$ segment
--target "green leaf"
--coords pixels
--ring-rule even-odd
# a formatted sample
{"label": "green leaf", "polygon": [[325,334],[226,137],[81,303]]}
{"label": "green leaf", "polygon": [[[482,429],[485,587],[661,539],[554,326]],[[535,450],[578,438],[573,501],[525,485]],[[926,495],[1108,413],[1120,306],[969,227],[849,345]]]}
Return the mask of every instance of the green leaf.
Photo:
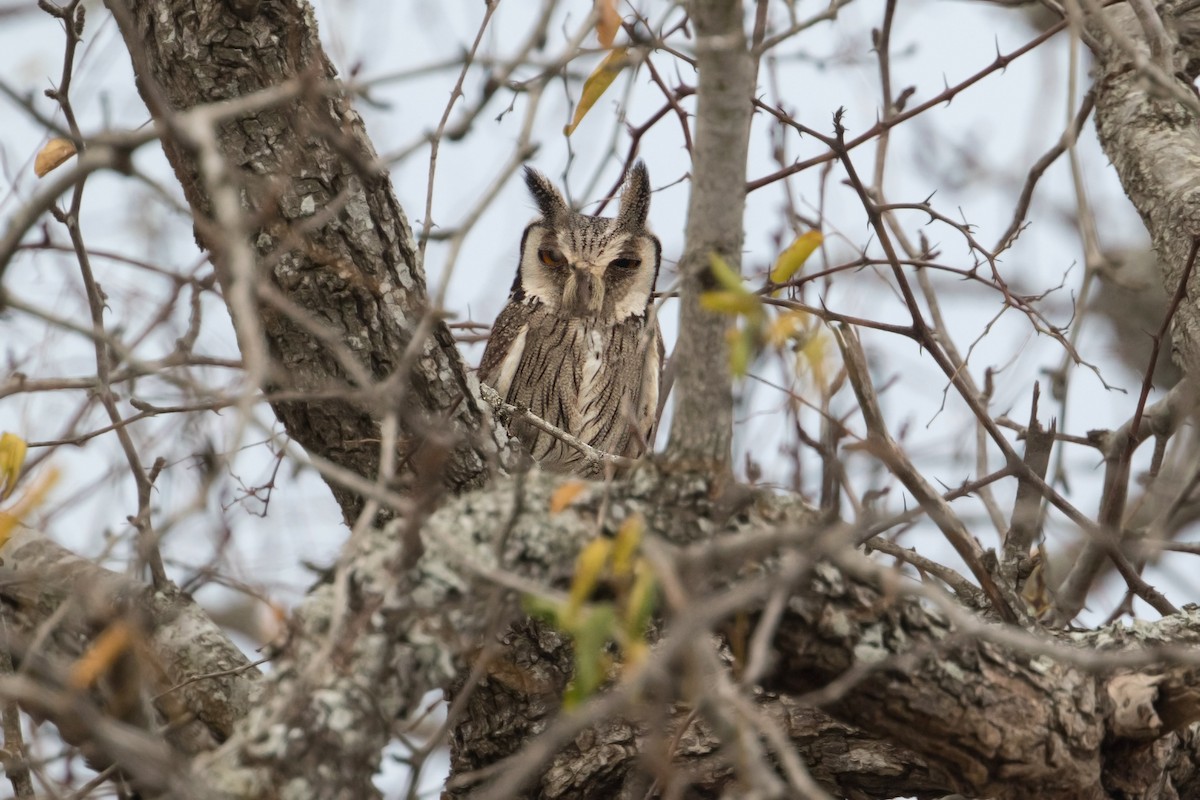
{"label": "green leaf", "polygon": [[606,646],[614,637],[616,626],[616,614],[611,604],[600,604],[590,608],[573,630],[575,657],[575,674],[564,699],[564,705],[572,707],[593,694],[606,678],[610,662]]}
{"label": "green leaf", "polygon": [[522,596],[521,603],[523,610],[530,616],[543,620],[556,627],[560,627],[565,606],[561,603],[542,596],[527,594]]}
{"label": "green leaf", "polygon": [[709,254],[710,267],[712,274],[719,284],[728,291],[749,294],[742,283],[741,275],[717,252],[713,251]]}
{"label": "green leaf", "polygon": [[735,377],[744,377],[748,371],[749,366],[755,356],[755,335],[748,327],[743,329],[731,328],[727,333],[729,352],[729,361],[731,374]]}

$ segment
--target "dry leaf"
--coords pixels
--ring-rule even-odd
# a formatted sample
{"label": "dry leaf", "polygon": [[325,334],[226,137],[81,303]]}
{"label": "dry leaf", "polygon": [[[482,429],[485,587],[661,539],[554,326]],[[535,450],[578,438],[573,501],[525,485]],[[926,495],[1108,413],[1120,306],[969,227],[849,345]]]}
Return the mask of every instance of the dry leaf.
{"label": "dry leaf", "polygon": [[798,341],[808,333],[807,325],[809,316],[807,312],[796,310],[790,310],[779,315],[766,326],[765,336],[767,343],[777,348],[782,348],[790,342]]}
{"label": "dry leaf", "polygon": [[828,358],[828,338],[823,334],[821,329],[815,327],[806,332],[805,339],[798,352],[798,368],[806,365],[816,386],[824,393],[828,387],[826,365]]}
{"label": "dry leaf", "polygon": [[56,484],[58,477],[58,470],[51,468],[45,471],[33,481],[31,485],[13,505],[6,510],[0,510],[0,547],[4,546],[10,538],[18,523],[35,508],[42,503],[49,491]]}
{"label": "dry leaf", "polygon": [[71,141],[60,138],[54,138],[49,141],[36,156],[34,167],[35,174],[39,177],[43,177],[63,163],[77,152],[75,146]]}
{"label": "dry leaf", "polygon": [[617,0],[596,0],[597,21],[596,30],[598,40],[601,45],[606,48],[612,47],[616,34],[620,30],[621,18],[617,11]]}
{"label": "dry leaf", "polygon": [[632,572],[635,556],[643,535],[645,526],[644,518],[639,514],[634,514],[622,523],[613,542],[612,557],[614,574],[622,576]]}
{"label": "dry leaf", "polygon": [[587,488],[586,484],[580,481],[568,481],[557,488],[550,497],[549,509],[551,513],[558,513],[569,507],[583,492]]}
{"label": "dry leaf", "polygon": [[735,377],[744,377],[755,354],[754,332],[748,325],[741,328],[733,326],[726,331],[727,344],[729,348],[729,362],[731,374]]}
{"label": "dry leaf", "polygon": [[564,135],[570,136],[583,118],[629,62],[626,47],[612,49],[585,81],[582,93],[571,123],[564,127]]}
{"label": "dry leaf", "polygon": [[67,682],[73,689],[82,690],[92,687],[135,642],[136,635],[131,626],[119,619],[100,633],[90,647],[70,668]]}

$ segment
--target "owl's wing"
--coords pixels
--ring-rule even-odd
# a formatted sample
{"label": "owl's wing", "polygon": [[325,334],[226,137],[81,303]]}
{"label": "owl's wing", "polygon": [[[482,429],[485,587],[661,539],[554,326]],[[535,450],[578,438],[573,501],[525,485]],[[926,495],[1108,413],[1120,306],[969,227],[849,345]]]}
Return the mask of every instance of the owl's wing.
{"label": "owl's wing", "polygon": [[654,442],[654,433],[658,422],[659,399],[665,352],[661,331],[655,321],[651,335],[654,340],[648,343],[644,364],[642,391],[639,404],[637,424],[639,432],[646,444],[646,450],[653,450]]}
{"label": "owl's wing", "polygon": [[494,388],[502,397],[507,398],[513,375],[523,353],[526,333],[528,328],[529,308],[520,303],[510,302],[500,313],[494,324],[479,367],[478,376],[480,381]]}

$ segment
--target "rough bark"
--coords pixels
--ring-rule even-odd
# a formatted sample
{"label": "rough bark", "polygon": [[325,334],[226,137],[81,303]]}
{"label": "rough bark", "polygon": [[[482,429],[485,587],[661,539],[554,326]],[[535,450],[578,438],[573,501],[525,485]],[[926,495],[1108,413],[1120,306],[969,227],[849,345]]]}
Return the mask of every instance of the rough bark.
{"label": "rough bark", "polygon": [[[1130,8],[1122,3],[1110,7],[1089,20],[1088,30],[1095,37],[1093,49],[1097,65],[1095,122],[1100,141],[1151,236],[1166,296],[1173,296],[1184,273],[1193,239],[1200,235],[1200,135],[1195,112],[1143,76],[1144,61],[1150,61],[1150,49]],[[1200,15],[1194,10],[1180,17],[1175,13],[1185,2],[1159,3],[1171,45],[1174,70],[1164,76],[1195,97],[1191,83],[1200,73]],[[1188,373],[1200,375],[1200,274],[1195,269],[1190,277],[1187,297],[1176,313],[1174,329],[1175,358]],[[1110,33],[1113,28],[1125,33],[1120,41]]]}
{"label": "rough bark", "polygon": [[[257,797],[274,787],[292,797],[349,798],[378,796],[372,782],[383,748],[428,691],[460,683],[485,642],[519,617],[516,590],[566,585],[582,544],[597,535],[598,511],[606,509],[604,526],[611,534],[620,521],[639,513],[669,541],[711,536],[727,527],[709,518],[703,484],[695,484],[700,494],[664,503],[663,491],[677,492],[677,483],[648,470],[621,486],[592,485],[563,512],[548,515],[552,493],[566,479],[539,473],[505,481],[450,501],[421,524],[419,539],[406,519],[355,536],[343,554],[335,580],[312,591],[298,615],[296,632],[266,682],[270,691],[221,749],[198,766],[217,797]],[[457,731],[475,745],[468,754],[455,750],[474,767],[491,763],[522,746],[553,716],[569,673],[569,651],[562,635],[538,625],[536,636],[521,622],[502,656],[506,668],[489,672],[489,686],[474,687],[467,713],[468,726]],[[564,793],[546,796],[605,797],[608,773],[593,775],[580,760]],[[767,519],[757,514],[730,525],[739,532],[766,531]],[[809,513],[787,502],[770,510],[773,525],[785,514]],[[512,698],[497,706],[495,685]]]}
{"label": "rough bark", "polygon": [[[1134,630],[1118,625],[1092,632],[1030,634],[976,617],[944,598],[931,608],[928,593],[852,551],[824,531],[809,512],[764,501],[740,520],[719,522],[704,495],[664,497],[674,482],[643,474],[630,485],[605,493],[598,486],[553,520],[553,542],[567,553],[595,534],[594,517],[603,502],[610,502],[614,520],[644,513],[654,534],[667,541],[695,542],[668,555],[688,593],[657,646],[663,673],[646,678],[611,718],[595,726],[562,729],[557,711],[571,668],[570,644],[552,629],[523,622],[501,635],[502,661],[475,687],[454,743],[453,773],[463,777],[497,764],[526,769],[525,782],[492,784],[461,780],[449,796],[641,797],[652,780],[654,759],[664,759],[692,798],[720,795],[736,771],[720,743],[704,713],[668,757],[662,750],[679,735],[679,723],[713,691],[712,685],[688,687],[693,678],[681,655],[688,640],[742,612],[754,614],[772,591],[783,585],[791,596],[774,640],[774,662],[754,700],[781,727],[827,790],[855,797],[939,797],[951,792],[1003,800],[1036,797],[1102,800],[1115,785],[1143,798],[1175,798],[1197,779],[1191,749],[1200,708],[1190,689],[1198,674],[1188,658],[1172,659],[1200,640],[1200,614],[1195,609]],[[526,484],[525,513],[504,531],[511,554],[546,551],[541,531],[548,519],[538,508],[551,495],[541,475]],[[434,520],[456,520],[447,530],[501,529],[482,500],[492,489],[439,511]],[[793,715],[813,701],[841,724],[863,761],[849,769],[840,737],[814,742],[812,728],[823,716],[801,722]],[[537,582],[564,583],[566,573],[542,566],[526,573],[518,561],[510,565]],[[746,564],[788,564],[789,569],[749,569]],[[682,508],[700,509],[700,515],[681,518]],[[1177,772],[1164,778],[1168,762]],[[1150,687],[1141,695],[1130,685]]]}
{"label": "rough bark", "polygon": [[708,265],[714,252],[740,272],[749,132],[755,86],[755,70],[743,28],[743,8],[740,0],[697,0],[689,4],[689,15],[695,27],[698,80],[695,144],[685,248],[679,267],[682,277],[680,296],[680,335],[672,361],[675,374],[673,415],[668,452],[674,457],[699,469],[716,470],[729,463],[732,437],[732,401],[728,349],[725,334],[729,319],[700,308],[699,295],[716,287]]}
{"label": "rough bark", "polygon": [[[176,591],[155,592],[143,583],[121,576],[75,555],[30,530],[16,533],[4,547],[5,564],[0,599],[3,604],[8,647],[27,659],[34,658],[48,662],[69,662],[78,656],[91,633],[133,608],[147,614],[148,646],[167,684],[156,682],[159,691],[172,690],[209,730],[216,741],[226,738],[257,697],[261,675],[246,657],[189,597]],[[39,628],[56,614],[66,623],[54,631]],[[201,675],[212,676],[196,682],[188,682]]]}
{"label": "rough bark", "polygon": [[[156,696],[161,718],[172,727],[168,739],[180,754],[192,756],[213,749],[226,738],[259,698],[261,673],[189,597],[172,588],[157,592],[142,583],[107,570],[72,554],[33,531],[20,531],[3,546],[4,566],[0,568],[0,606],[3,616],[3,642],[19,672],[35,676],[45,689],[62,690],[67,677],[62,665],[75,663],[100,633],[116,624],[134,624],[140,641],[130,648],[140,662],[138,685],[129,689],[145,697],[130,698],[139,703]],[[68,739],[75,709],[64,718],[47,709],[45,715],[57,722]],[[99,697],[96,701],[113,716],[112,697]],[[76,726],[80,738],[95,733],[86,726]]]}
{"label": "rough bark", "polygon": [[[1187,797],[1186,787],[1196,785],[1194,721],[1200,712],[1190,692],[1197,670],[1181,655],[1200,643],[1200,613],[1193,609],[1151,625],[1048,637],[979,620],[946,598],[931,606],[928,591],[844,548],[844,537],[816,525],[812,513],[785,498],[761,497],[748,512],[722,520],[701,485],[682,495],[674,478],[643,469],[621,486],[590,485],[564,512],[546,513],[561,477],[535,473],[453,499],[424,522],[420,546],[401,519],[352,540],[336,580],[313,590],[258,702],[219,751],[196,760],[190,777],[176,773],[168,789],[182,796],[351,798],[378,796],[371,782],[383,747],[427,691],[459,681],[486,643],[518,615],[517,593],[567,584],[582,543],[640,513],[656,540],[685,544],[662,552],[687,590],[686,602],[664,622],[652,669],[608,716],[561,737],[558,701],[570,670],[569,644],[555,631],[521,621],[500,639],[512,643],[473,694],[471,704],[507,694],[507,702],[466,712],[473,728],[458,728],[476,747],[454,753],[459,766],[481,767],[535,744],[515,761],[532,769],[517,790],[531,797],[631,797],[647,786],[647,769],[708,689],[689,686],[688,653],[699,644],[719,652],[723,645],[703,632],[758,609],[780,588],[791,595],[774,640],[775,661],[751,696],[765,715],[778,724],[826,788],[853,797],[936,796],[954,791],[979,798],[1101,798],[1112,784],[1143,798]],[[692,788],[684,796],[714,796],[736,779],[738,762],[727,749],[728,734],[703,713],[682,735],[669,772]],[[1148,723],[1135,731],[1121,722],[1128,695],[1115,680],[1131,676],[1152,688],[1134,716]],[[817,690],[831,719],[804,710]],[[539,750],[537,735],[560,732]],[[31,557],[21,544],[12,558]]]}
{"label": "rough bark", "polygon": [[[308,81],[309,89],[293,99],[220,124],[216,137],[232,182],[240,194],[250,242],[257,258],[255,279],[266,283],[328,332],[321,338],[276,304],[261,301],[258,308],[272,363],[264,381],[267,388],[323,393],[344,391],[344,397],[273,404],[289,435],[309,449],[361,476],[374,477],[379,463],[380,419],[389,408],[398,410],[403,428],[400,463],[415,474],[458,490],[481,485],[507,437],[487,416],[446,325],[430,315],[424,275],[406,217],[355,111],[333,81],[337,74],[320,46],[311,6],[302,0],[264,0],[240,16],[221,0],[156,2],[109,0],[133,60],[140,90],[164,135],[164,147],[194,213],[199,242],[211,250],[228,298],[237,279],[226,262],[228,232],[214,221],[213,181],[202,176],[195,150],[171,127],[172,114],[199,106],[237,98],[293,80]],[[360,495],[330,484],[349,519],[362,507]],[[369,386],[349,373],[341,357],[346,352],[358,362]]]}
{"label": "rough bark", "polygon": [[[671,790],[690,798],[721,797],[740,782],[736,765],[723,752],[725,737],[689,706],[682,706],[667,719],[632,723],[626,718],[611,720],[589,728],[562,745],[523,796],[542,798],[583,798],[637,800],[646,797],[656,773],[664,777],[660,796],[670,796]],[[909,749],[869,735],[787,695],[763,693],[754,699],[754,708],[781,731],[818,783],[837,797],[860,798],[889,797],[898,792],[920,796],[943,796],[947,781],[933,771],[924,759]],[[521,734],[540,733],[548,720],[538,720]],[[668,757],[664,743],[677,741],[676,751]],[[515,729],[500,731],[509,740]]]}

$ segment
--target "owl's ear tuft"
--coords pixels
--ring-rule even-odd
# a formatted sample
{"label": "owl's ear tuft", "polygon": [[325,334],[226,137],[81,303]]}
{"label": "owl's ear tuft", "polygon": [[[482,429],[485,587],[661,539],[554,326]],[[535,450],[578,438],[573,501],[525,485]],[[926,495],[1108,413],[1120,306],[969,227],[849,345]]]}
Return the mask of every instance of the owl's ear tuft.
{"label": "owl's ear tuft", "polygon": [[526,166],[524,172],[525,182],[543,218],[548,221],[553,221],[562,217],[568,210],[567,203],[548,178],[533,168]]}
{"label": "owl's ear tuft", "polygon": [[632,232],[640,232],[644,230],[648,214],[651,194],[648,172],[643,161],[638,160],[629,171],[621,198],[617,218],[617,225],[620,229]]}

